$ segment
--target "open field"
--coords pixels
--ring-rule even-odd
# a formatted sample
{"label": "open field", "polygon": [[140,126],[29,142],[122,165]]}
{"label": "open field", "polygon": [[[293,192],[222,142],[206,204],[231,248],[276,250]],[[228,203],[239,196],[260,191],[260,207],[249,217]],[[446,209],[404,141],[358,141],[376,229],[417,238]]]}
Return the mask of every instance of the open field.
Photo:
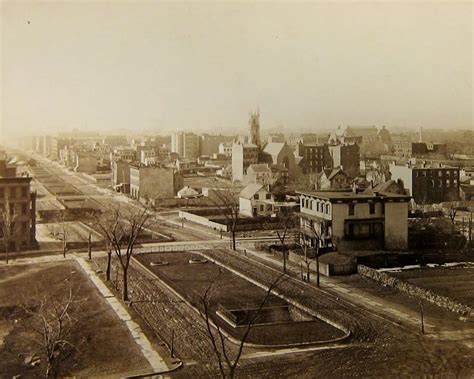
{"label": "open field", "polygon": [[[237,318],[245,316],[246,310],[258,308],[267,292],[240,277],[210,262],[198,264],[190,264],[188,260],[201,256],[187,252],[179,252],[177,253],[162,253],[138,255],[137,259],[199,309],[203,309],[202,297],[207,288],[212,285],[211,310],[211,315],[214,321],[235,337],[241,336],[245,331],[245,322],[234,328],[215,312],[236,315]],[[260,316],[262,320],[252,330],[249,336],[248,342],[260,344],[276,345],[281,344],[296,344],[304,342],[322,341],[342,337],[344,333],[330,325],[309,315],[301,314],[292,307],[287,308],[287,302],[277,296],[270,296],[265,304],[265,312],[261,312]],[[167,261],[168,265],[158,266],[150,266],[150,262]]]}
{"label": "open field", "polygon": [[[70,349],[66,358],[59,370],[59,376],[102,377],[113,377],[150,372],[151,368],[126,327],[119,319],[76,263],[72,261],[64,261],[30,265],[4,266],[0,268],[0,371],[2,377],[12,377],[17,374],[26,377],[43,377],[46,361],[39,344],[37,334],[31,329],[32,317],[22,307],[36,299],[48,295],[57,299],[66,296],[71,288],[76,289],[78,302],[73,304],[71,311],[79,319],[69,339],[78,349]],[[24,364],[25,358],[37,353],[41,359],[40,365],[32,368]]]}
{"label": "open field", "polygon": [[425,289],[431,290],[436,293],[450,298],[472,307],[474,306],[474,267],[465,267],[457,266],[455,267],[426,267],[414,269],[403,270],[399,272],[390,272],[390,275],[394,276],[407,282]]}

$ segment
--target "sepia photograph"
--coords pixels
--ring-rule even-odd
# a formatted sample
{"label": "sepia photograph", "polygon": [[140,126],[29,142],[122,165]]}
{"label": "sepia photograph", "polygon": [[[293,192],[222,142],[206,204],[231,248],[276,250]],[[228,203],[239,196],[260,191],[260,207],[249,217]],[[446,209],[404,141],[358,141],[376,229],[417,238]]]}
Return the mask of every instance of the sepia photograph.
{"label": "sepia photograph", "polygon": [[349,378],[474,378],[474,23],[474,2],[453,0],[304,0],[0,0],[0,379],[47,378],[308,379]]}

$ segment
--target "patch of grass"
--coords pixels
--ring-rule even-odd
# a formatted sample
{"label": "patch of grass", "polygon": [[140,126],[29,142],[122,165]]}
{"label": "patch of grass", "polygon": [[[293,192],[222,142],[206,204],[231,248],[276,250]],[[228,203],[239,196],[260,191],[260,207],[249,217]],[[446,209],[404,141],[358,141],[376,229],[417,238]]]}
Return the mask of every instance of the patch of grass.
{"label": "patch of grass", "polygon": [[[37,336],[31,328],[30,316],[21,308],[35,297],[43,296],[60,297],[67,295],[70,287],[78,289],[79,307],[77,314],[79,320],[69,340],[76,344],[77,350],[72,350],[59,371],[59,376],[119,376],[149,372],[151,368],[126,327],[119,319],[78,265],[71,261],[5,267],[0,267],[0,277],[9,276],[0,284],[0,327],[7,331],[0,349],[0,372],[7,377],[18,375],[25,377],[43,376],[46,361],[41,351]],[[41,365],[30,369],[24,365],[24,358],[33,354],[41,356]]]}

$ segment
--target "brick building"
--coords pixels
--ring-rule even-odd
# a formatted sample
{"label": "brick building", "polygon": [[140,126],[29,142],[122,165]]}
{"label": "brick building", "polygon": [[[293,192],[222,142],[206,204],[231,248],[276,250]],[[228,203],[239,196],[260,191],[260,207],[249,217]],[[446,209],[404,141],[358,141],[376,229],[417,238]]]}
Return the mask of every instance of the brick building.
{"label": "brick building", "polygon": [[405,189],[410,196],[412,196],[415,203],[420,205],[427,204],[434,204],[444,202],[459,200],[460,177],[459,172],[459,168],[444,166],[440,164],[430,164],[424,163],[420,165],[413,165],[409,163],[405,165],[399,165],[391,164],[389,168],[392,179],[400,183]]}

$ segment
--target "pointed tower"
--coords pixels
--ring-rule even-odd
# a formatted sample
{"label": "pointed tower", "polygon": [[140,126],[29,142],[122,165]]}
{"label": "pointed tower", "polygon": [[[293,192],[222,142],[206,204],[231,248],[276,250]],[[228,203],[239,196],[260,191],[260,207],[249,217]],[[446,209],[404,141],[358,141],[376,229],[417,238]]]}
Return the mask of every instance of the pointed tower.
{"label": "pointed tower", "polygon": [[249,126],[250,126],[249,137],[249,143],[256,145],[259,147],[261,146],[260,135],[260,127],[259,118],[260,116],[259,111],[258,109],[256,113],[250,113]]}

